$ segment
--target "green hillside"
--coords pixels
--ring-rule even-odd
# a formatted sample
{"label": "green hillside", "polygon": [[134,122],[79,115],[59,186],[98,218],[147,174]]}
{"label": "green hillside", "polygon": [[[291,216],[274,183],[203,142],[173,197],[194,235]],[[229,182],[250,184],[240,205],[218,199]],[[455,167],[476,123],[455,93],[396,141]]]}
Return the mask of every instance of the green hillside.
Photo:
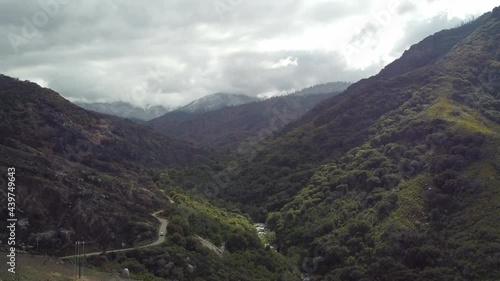
{"label": "green hillside", "polygon": [[[476,20],[453,29],[441,31],[412,46],[402,57],[385,67],[379,74],[351,85],[346,91],[323,101],[296,121],[288,120],[277,128],[273,122],[284,116],[273,116],[273,108],[285,113],[292,108],[279,98],[271,100],[268,108],[253,104],[206,114],[206,119],[186,120],[186,116],[176,116],[162,125],[177,126],[187,138],[203,135],[200,144],[214,143],[226,148],[238,148],[236,152],[205,151],[184,140],[167,136],[150,128],[119,118],[87,111],[75,106],[54,92],[31,83],[0,75],[0,171],[16,166],[17,206],[20,220],[17,240],[22,242],[27,253],[59,256],[72,253],[74,242],[82,239],[89,242],[89,252],[143,245],[160,237],[159,242],[149,247],[98,255],[88,259],[92,274],[129,268],[132,277],[140,280],[349,281],[437,281],[500,280],[500,6]],[[30,281],[40,266],[40,256],[27,267],[23,278]],[[161,210],[166,230],[158,235],[158,221],[150,214]],[[0,190],[0,204],[6,207],[6,188]],[[179,125],[181,121],[191,123],[194,133]],[[3,174],[0,185],[7,186],[7,178]],[[56,271],[43,273],[43,277],[53,275]],[[2,217],[7,216],[7,210],[1,208]],[[56,272],[69,271],[67,265]],[[0,241],[8,237],[0,233]]]}
{"label": "green hillside", "polygon": [[[231,174],[232,179],[219,185],[218,197],[235,202],[259,221],[267,217],[267,225],[278,234],[275,243],[282,254],[291,256],[300,252],[302,270],[317,280],[498,280],[500,276],[500,230],[498,226],[500,199],[500,106],[500,50],[500,7],[493,12],[456,29],[435,34],[416,45],[378,75],[354,84],[345,92],[313,110],[295,126],[277,138],[250,161],[240,160],[238,172]],[[424,65],[415,65],[409,69],[405,62],[412,61],[417,54]]]}

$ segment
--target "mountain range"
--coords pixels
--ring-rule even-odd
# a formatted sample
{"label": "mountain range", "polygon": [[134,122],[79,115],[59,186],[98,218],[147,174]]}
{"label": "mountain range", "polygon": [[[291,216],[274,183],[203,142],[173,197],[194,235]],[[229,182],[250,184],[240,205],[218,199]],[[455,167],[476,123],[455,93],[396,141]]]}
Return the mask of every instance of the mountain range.
{"label": "mountain range", "polygon": [[98,103],[91,103],[75,102],[75,104],[85,109],[101,113],[118,116],[134,120],[143,121],[148,121],[155,118],[159,117],[173,110],[159,105],[152,106],[148,106],[145,108],[138,107],[124,102]]}
{"label": "mountain range", "polygon": [[[169,220],[165,243],[148,249],[106,254],[88,260],[96,268],[129,268],[135,278],[150,280],[375,280],[430,281],[500,280],[500,189],[500,6],[493,11],[457,28],[437,32],[414,45],[399,58],[375,75],[333,92],[311,95],[318,87],[297,94],[260,101],[228,98],[223,95],[208,99],[207,103],[193,103],[184,111],[173,111],[142,126],[121,118],[90,112],[72,104],[54,92],[26,81],[0,76],[0,170],[16,167],[19,212],[22,216],[18,238],[31,252],[38,241],[44,252],[61,255],[73,251],[73,241],[82,239],[95,242],[95,250],[138,245],[154,238],[157,225],[149,214],[158,209]],[[0,203],[7,207],[6,190],[1,189]],[[223,249],[211,250],[198,237]],[[230,107],[217,109],[220,100]],[[8,178],[1,176],[2,185],[6,187]],[[259,223],[259,235],[251,223]]]}
{"label": "mountain range", "polygon": [[249,143],[255,142],[256,138],[261,139],[270,137],[290,123],[298,119],[320,102],[339,93],[349,85],[348,83],[332,83],[309,88],[294,94],[276,97],[260,101],[256,101],[238,106],[225,107],[218,110],[214,110],[203,113],[197,112],[173,111],[147,123],[154,128],[169,135],[183,138],[203,147],[241,149]]}
{"label": "mountain range", "polygon": [[209,95],[194,101],[176,110],[176,112],[179,112],[195,114],[200,114],[216,110],[227,107],[237,106],[253,102],[259,101],[259,99],[254,97],[246,96],[248,95],[238,94],[217,93],[215,94]]}
{"label": "mountain range", "polygon": [[[144,108],[140,107],[124,102],[97,102],[93,103],[87,102],[73,102],[77,105],[85,109],[97,112],[126,118],[141,123],[160,117],[170,112],[174,112],[174,116],[184,113],[196,115],[229,107],[233,107],[249,103],[261,101],[261,99],[241,94],[216,93],[193,101],[186,105],[179,108],[166,108],[160,105],[149,105]],[[326,94],[336,92],[342,92],[351,84],[346,82],[329,82],[331,83],[320,84],[292,93],[292,95]]]}
{"label": "mountain range", "polygon": [[144,108],[132,105],[132,104],[124,102],[113,102],[107,103],[99,102],[97,103],[73,102],[77,105],[85,109],[101,113],[122,117],[135,121],[139,123],[143,123],[162,116],[170,112],[176,112],[173,114],[184,113],[196,115],[228,107],[236,106],[257,101],[260,99],[240,94],[215,93],[193,101],[186,105],[176,109],[174,108],[166,108],[160,105],[150,105]]}

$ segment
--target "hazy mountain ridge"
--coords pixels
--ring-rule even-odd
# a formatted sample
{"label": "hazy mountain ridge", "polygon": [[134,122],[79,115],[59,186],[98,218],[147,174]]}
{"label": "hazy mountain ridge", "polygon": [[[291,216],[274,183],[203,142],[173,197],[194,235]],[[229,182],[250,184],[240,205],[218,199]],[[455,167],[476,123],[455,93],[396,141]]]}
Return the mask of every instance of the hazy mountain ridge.
{"label": "hazy mountain ridge", "polygon": [[[261,99],[241,94],[236,94],[216,93],[193,101],[186,105],[176,109],[172,108],[167,108],[160,105],[150,105],[143,108],[124,102],[75,102],[73,103],[85,109],[97,112],[121,117],[133,120],[142,121],[149,121],[174,111],[173,116],[178,116],[180,112],[185,113],[180,115],[192,114],[195,115],[217,110],[228,107],[232,107],[254,102],[261,101]],[[290,94],[295,95],[325,94],[344,91],[351,83],[345,82],[332,82],[328,83],[315,85]]]}
{"label": "hazy mountain ridge", "polygon": [[237,106],[248,103],[259,101],[259,99],[257,98],[241,94],[216,93],[216,94],[209,95],[194,101],[176,110],[178,112],[184,112],[194,114],[199,114],[220,109],[226,107]]}
{"label": "hazy mountain ridge", "polygon": [[303,96],[307,95],[316,94],[327,94],[337,92],[342,92],[346,90],[353,83],[347,82],[327,82],[329,83],[320,84],[316,85],[291,93],[291,95]]}
{"label": "hazy mountain ridge", "polygon": [[137,119],[141,120],[146,121],[159,117],[173,110],[159,105],[149,106],[145,108],[138,107],[128,103],[123,102],[101,103],[91,103],[75,102],[75,104],[85,109],[90,110],[101,113],[113,115],[130,119]]}
{"label": "hazy mountain ridge", "polygon": [[308,111],[323,100],[339,93],[331,89],[343,89],[347,84],[338,85],[334,83],[331,85],[309,88],[296,94],[275,97],[261,101],[219,109],[202,114],[191,114],[183,112],[172,112],[147,123],[154,128],[169,135],[183,138],[205,147],[236,149],[260,134],[260,138],[266,138],[277,132],[290,123],[297,120]]}

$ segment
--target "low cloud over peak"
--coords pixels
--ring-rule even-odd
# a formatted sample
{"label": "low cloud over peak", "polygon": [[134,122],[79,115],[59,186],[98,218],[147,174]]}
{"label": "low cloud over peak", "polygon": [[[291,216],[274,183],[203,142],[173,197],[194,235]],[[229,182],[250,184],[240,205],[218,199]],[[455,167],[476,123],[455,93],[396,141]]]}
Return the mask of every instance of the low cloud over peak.
{"label": "low cloud over peak", "polygon": [[160,0],[144,2],[128,0],[99,0],[80,1],[58,0],[0,0],[0,55],[4,74],[35,81],[43,86],[53,88],[69,99],[93,101],[125,101],[141,106],[148,104],[160,104],[168,106],[180,106],[200,97],[217,92],[242,93],[255,96],[286,92],[330,81],[354,81],[376,73],[386,64],[397,57],[412,44],[437,31],[455,26],[459,22],[491,10],[497,2],[487,0],[476,3],[446,0],[424,1],[325,1],[285,0],[281,1],[217,0]]}

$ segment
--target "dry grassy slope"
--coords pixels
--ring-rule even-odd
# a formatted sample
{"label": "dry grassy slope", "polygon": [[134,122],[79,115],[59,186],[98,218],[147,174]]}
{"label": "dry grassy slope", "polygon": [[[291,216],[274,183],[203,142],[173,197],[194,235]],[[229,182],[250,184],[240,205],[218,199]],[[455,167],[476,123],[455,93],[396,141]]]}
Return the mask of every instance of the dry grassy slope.
{"label": "dry grassy slope", "polygon": [[[4,281],[16,280],[25,281],[67,281],[74,280],[74,266],[68,262],[63,262],[55,258],[46,256],[24,255],[19,255],[18,260],[19,268],[18,266],[19,279],[14,275],[4,272],[4,267],[0,273],[0,279]],[[86,281],[118,281],[123,279],[118,278],[117,274],[112,272],[100,272],[99,270],[86,268],[83,272],[84,276],[79,280]],[[5,265],[6,259],[3,253],[0,257],[0,262]]]}

